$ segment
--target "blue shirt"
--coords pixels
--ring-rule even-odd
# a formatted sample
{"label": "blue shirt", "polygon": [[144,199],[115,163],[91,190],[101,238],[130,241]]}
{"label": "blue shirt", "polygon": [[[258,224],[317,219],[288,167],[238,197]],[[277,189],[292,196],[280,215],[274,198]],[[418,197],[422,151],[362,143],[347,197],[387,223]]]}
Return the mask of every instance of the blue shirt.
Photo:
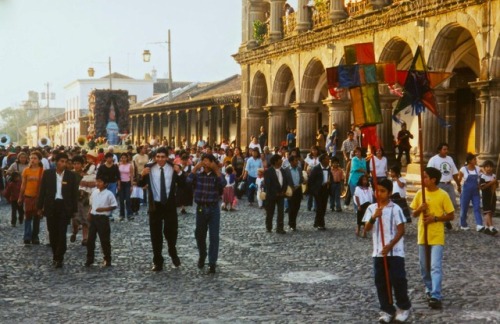
{"label": "blue shirt", "polygon": [[290,168],[291,175],[292,177],[294,187],[295,186],[299,186],[300,184],[300,171],[298,167],[294,168]]}
{"label": "blue shirt", "polygon": [[248,173],[248,175],[254,178],[258,177],[257,176],[257,171],[259,168],[263,168],[263,164],[261,159],[260,158],[254,159],[256,158],[252,157],[247,160],[245,171],[246,170]]}

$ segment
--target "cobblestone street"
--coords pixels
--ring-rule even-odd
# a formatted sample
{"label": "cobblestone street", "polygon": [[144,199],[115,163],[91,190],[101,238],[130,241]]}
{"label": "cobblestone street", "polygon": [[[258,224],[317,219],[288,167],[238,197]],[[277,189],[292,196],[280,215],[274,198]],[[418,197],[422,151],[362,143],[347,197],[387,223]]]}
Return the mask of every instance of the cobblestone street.
{"label": "cobblestone street", "polygon": [[[180,214],[178,249],[182,264],[180,268],[172,268],[165,246],[166,266],[163,272],[151,272],[152,255],[146,214],[143,206],[139,216],[130,222],[113,222],[111,235],[113,266],[109,269],[97,264],[89,268],[84,267],[86,249],[80,243],[80,232],[75,243],[69,242],[63,269],[54,269],[51,265],[51,254],[45,233],[46,223],[42,222],[41,245],[22,245],[22,226],[10,227],[10,207],[4,204],[0,205],[0,323],[243,323],[264,322],[287,323],[372,323],[378,320],[378,303],[372,276],[371,239],[356,238],[354,234],[355,216],[351,213],[327,213],[327,231],[317,231],[312,227],[314,213],[305,211],[305,203],[299,216],[297,232],[289,232],[285,235],[265,232],[264,211],[248,206],[243,200],[239,212],[222,212],[220,256],[216,275],[210,275],[196,267],[198,256],[194,238],[194,209],[190,208],[186,216]],[[407,225],[406,244],[406,266],[410,297],[413,305],[410,321],[416,323],[500,323],[499,273],[499,238],[471,231],[460,232],[455,229],[448,233],[444,255],[443,311],[430,310],[425,302],[418,264],[416,238],[416,223]],[[95,259],[100,260],[100,250]]]}

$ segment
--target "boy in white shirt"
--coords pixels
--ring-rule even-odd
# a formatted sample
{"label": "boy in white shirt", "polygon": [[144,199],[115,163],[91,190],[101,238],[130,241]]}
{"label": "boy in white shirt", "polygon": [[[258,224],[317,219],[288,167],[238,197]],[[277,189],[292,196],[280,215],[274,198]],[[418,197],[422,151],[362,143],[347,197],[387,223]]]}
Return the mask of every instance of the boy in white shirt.
{"label": "boy in white shirt", "polygon": [[98,234],[101,244],[102,251],[104,256],[104,260],[103,265],[107,267],[111,266],[111,255],[110,232],[110,223],[109,216],[112,211],[117,208],[117,202],[114,194],[110,191],[106,189],[107,185],[107,180],[102,175],[98,175],[96,179],[96,187],[90,197],[90,210],[88,218],[90,225],[87,246],[87,259],[85,265],[87,267],[91,266],[94,261],[96,234]]}
{"label": "boy in white shirt", "polygon": [[[373,258],[375,281],[376,288],[381,310],[380,315],[379,322],[384,323],[390,323],[395,315],[395,321],[402,322],[407,320],[410,313],[411,303],[409,299],[408,294],[405,266],[404,242],[403,237],[405,230],[404,226],[405,218],[400,207],[392,202],[390,198],[392,191],[392,181],[385,179],[378,184],[377,189],[378,202],[369,206],[366,211],[363,220],[365,223],[365,231],[370,231],[373,227]],[[387,290],[386,276],[384,266],[384,258],[386,256],[391,290]],[[389,302],[389,294],[392,294],[393,289],[398,310],[397,311],[393,304]],[[380,223],[382,220],[383,234],[381,237]]]}

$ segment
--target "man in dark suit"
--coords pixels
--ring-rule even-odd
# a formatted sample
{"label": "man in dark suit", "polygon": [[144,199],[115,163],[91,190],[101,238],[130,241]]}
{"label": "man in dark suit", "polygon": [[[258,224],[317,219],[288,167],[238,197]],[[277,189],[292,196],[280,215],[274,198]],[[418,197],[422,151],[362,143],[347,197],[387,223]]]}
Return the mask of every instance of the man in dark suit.
{"label": "man in dark suit", "polygon": [[300,167],[296,156],[292,155],[288,160],[290,164],[290,168],[285,171],[287,171],[288,181],[289,184],[292,188],[292,196],[288,198],[289,205],[288,216],[289,222],[289,226],[292,231],[296,231],[296,221],[298,213],[303,196],[302,189],[302,185],[304,182],[304,178]]}
{"label": "man in dark suit", "polygon": [[163,234],[168,243],[168,252],[175,267],[179,267],[181,263],[177,253],[176,245],[178,234],[178,218],[176,206],[176,195],[178,186],[183,185],[184,177],[179,176],[183,174],[178,165],[174,165],[168,160],[169,152],[169,148],[161,147],[156,150],[155,163],[145,165],[141,175],[141,179],[139,183],[141,187],[148,185],[148,208],[150,232],[153,251],[153,264],[152,271],[159,271],[163,270],[164,259],[162,255],[163,243]]}
{"label": "man in dark suit", "polygon": [[61,268],[63,265],[64,256],[67,247],[66,240],[67,227],[73,214],[77,211],[78,193],[78,188],[79,184],[75,175],[73,172],[66,171],[66,164],[68,160],[68,155],[64,153],[58,153],[55,158],[56,165],[56,169],[45,170],[43,174],[37,206],[39,215],[44,215],[47,219],[47,228],[49,232],[49,239],[53,254],[53,263],[56,268]]}
{"label": "man in dark suit", "polygon": [[325,216],[326,210],[329,194],[329,188],[331,181],[331,174],[329,164],[329,158],[327,154],[322,154],[319,158],[320,163],[313,168],[310,174],[308,182],[309,192],[315,197],[316,203],[316,215],[314,225],[318,230],[325,230]]}
{"label": "man in dark suit", "polygon": [[277,205],[278,212],[276,233],[280,234],[285,234],[284,227],[284,199],[288,184],[288,177],[285,169],[281,168],[282,162],[282,157],[276,154],[270,158],[271,166],[264,172],[264,186],[266,194],[266,226],[267,232],[271,232],[274,212]]}

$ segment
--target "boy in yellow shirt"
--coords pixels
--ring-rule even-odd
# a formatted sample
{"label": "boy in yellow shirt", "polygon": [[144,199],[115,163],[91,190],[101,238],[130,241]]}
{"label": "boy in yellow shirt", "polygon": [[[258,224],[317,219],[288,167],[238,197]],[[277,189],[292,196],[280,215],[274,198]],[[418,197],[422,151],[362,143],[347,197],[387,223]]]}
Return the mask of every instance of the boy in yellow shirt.
{"label": "boy in yellow shirt", "polygon": [[[442,282],[442,261],[445,238],[444,230],[446,221],[452,221],[454,218],[454,208],[448,194],[437,186],[441,178],[441,173],[438,169],[431,167],[427,167],[424,172],[423,183],[425,194],[425,202],[422,198],[422,189],[418,191],[410,206],[413,210],[412,217],[417,217],[421,216],[418,222],[418,237],[420,268],[422,277],[426,288],[426,295],[429,307],[439,310],[442,306],[441,286]],[[426,251],[425,225],[427,228],[427,243],[429,247],[428,253],[430,253],[430,273],[427,269],[426,262]]]}

